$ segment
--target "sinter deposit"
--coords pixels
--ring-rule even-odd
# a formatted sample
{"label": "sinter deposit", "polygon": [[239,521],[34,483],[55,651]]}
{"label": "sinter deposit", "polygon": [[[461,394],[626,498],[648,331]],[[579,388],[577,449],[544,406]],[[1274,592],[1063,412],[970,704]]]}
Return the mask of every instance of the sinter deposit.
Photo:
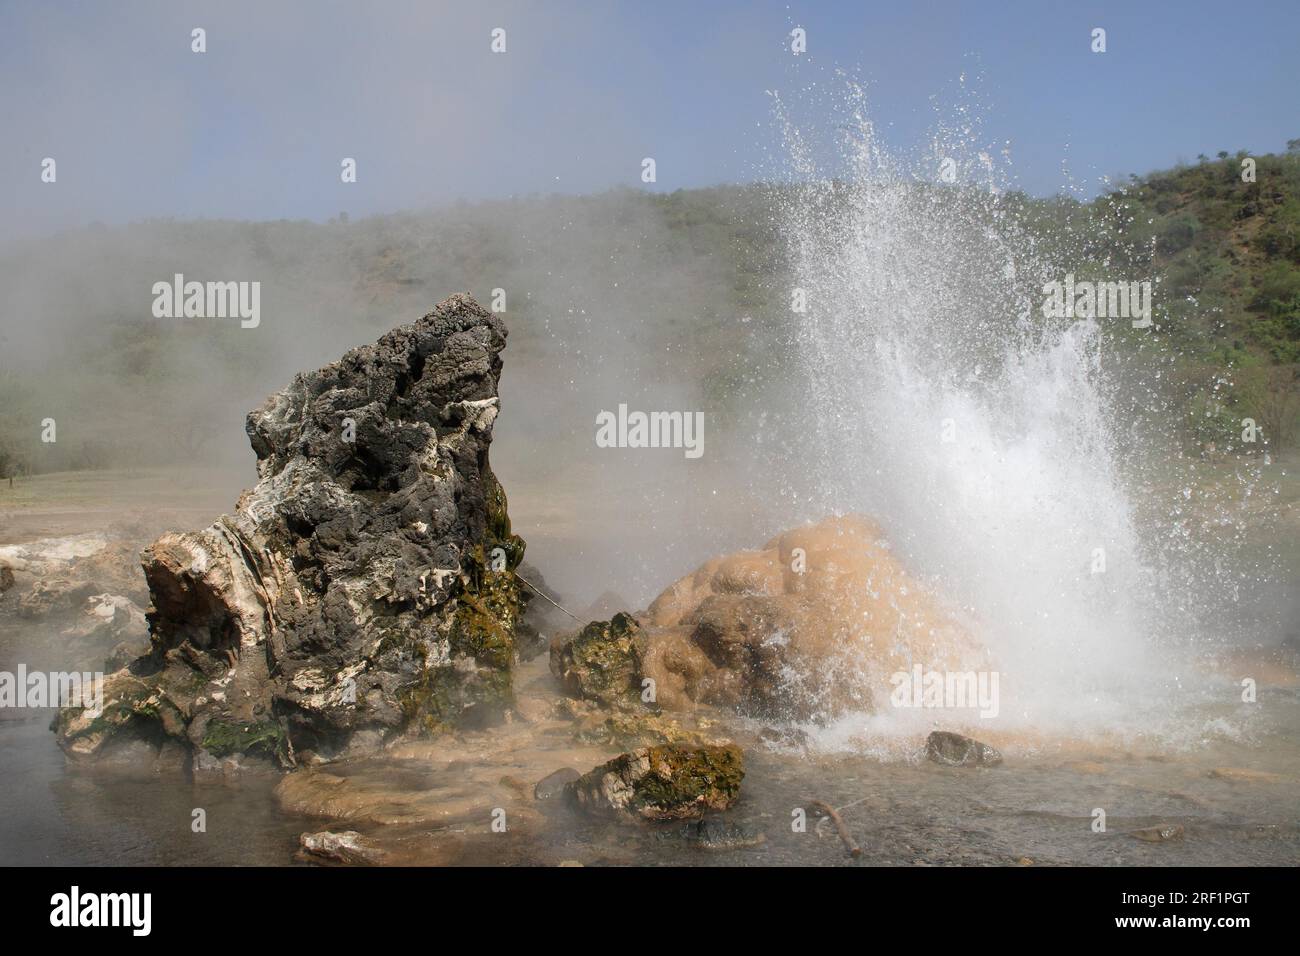
{"label": "sinter deposit", "polygon": [[958,671],[988,667],[986,655],[964,627],[897,561],[877,525],[861,516],[844,516],[786,532],[759,549],[715,558],[664,590],[644,614],[592,623],[575,635],[563,636],[552,642],[551,669],[569,694],[608,706],[636,708],[650,702],[669,710],[689,710],[702,703],[762,718],[825,722],[848,712],[879,710],[889,704],[879,692],[888,692],[891,676],[922,660],[929,667]]}

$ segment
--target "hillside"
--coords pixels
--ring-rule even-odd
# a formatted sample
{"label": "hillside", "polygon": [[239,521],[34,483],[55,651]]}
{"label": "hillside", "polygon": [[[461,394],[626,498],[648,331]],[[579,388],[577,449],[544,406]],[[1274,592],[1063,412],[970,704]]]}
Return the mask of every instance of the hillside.
{"label": "hillside", "polygon": [[1148,263],[1160,280],[1161,330],[1176,345],[1180,361],[1176,376],[1183,384],[1189,437],[1203,441],[1230,442],[1243,416],[1256,418],[1273,447],[1292,447],[1298,439],[1300,348],[1300,140],[1292,140],[1288,154],[1255,156],[1255,182],[1243,182],[1243,151],[1135,178],[1121,191],[1094,202],[1093,213],[1106,223],[1124,222],[1124,238],[1116,247],[1131,250],[1130,261]]}
{"label": "hillside", "polygon": [[[590,197],[537,197],[322,224],[303,222],[150,221],[13,244],[0,253],[0,474],[246,457],[241,416],[294,371],[313,366],[399,321],[408,321],[451,291],[468,290],[485,303],[505,288],[511,334],[503,396],[543,387],[549,396],[547,409],[513,406],[529,428],[556,441],[579,441],[593,401],[614,401],[628,390],[705,403],[721,420],[780,405],[789,377],[789,276],[775,208],[783,187],[755,185],[652,194],[623,190]],[[1145,335],[1118,328],[1114,336],[1137,405],[1153,390],[1177,413],[1176,431],[1189,449],[1230,446],[1244,416],[1258,421],[1271,448],[1295,445],[1300,434],[1300,140],[1285,155],[1256,156],[1256,182],[1241,182],[1242,153],[1148,174],[1091,203],[1010,195],[998,207],[1078,276],[1157,278],[1156,327]],[[253,337],[234,325],[152,318],[150,287],[178,272],[197,279],[259,278],[267,318]],[[40,422],[50,416],[60,423],[57,445],[40,443]]]}

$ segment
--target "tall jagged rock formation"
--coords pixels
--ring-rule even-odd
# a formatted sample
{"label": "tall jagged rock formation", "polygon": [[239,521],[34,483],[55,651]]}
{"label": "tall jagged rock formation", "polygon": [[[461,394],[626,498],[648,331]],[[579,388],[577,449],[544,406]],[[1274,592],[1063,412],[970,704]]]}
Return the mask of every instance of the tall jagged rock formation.
{"label": "tall jagged rock formation", "polygon": [[236,510],[201,531],[165,534],[143,553],[143,565],[151,596],[151,653],[105,679],[104,713],[65,710],[56,728],[69,754],[90,756],[122,737],[185,740],[203,760],[256,752],[290,764],[308,751],[325,756],[372,749],[398,734],[489,723],[511,705],[515,638],[525,599],[512,572],[522,559],[525,543],[511,532],[505,493],[490,469],[488,458],[507,332],[502,322],[465,295],[455,295],[411,325],[402,326],[315,372],[301,374],[248,416],[246,428],[258,460],[259,482],[237,502]]}

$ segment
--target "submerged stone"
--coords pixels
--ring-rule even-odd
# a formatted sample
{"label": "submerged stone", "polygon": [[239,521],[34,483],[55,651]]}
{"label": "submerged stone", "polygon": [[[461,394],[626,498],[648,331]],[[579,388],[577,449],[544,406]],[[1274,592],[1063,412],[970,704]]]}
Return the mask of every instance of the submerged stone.
{"label": "submerged stone", "polygon": [[573,736],[580,742],[622,748],[630,748],[659,744],[683,744],[691,746],[726,742],[715,735],[707,735],[698,730],[682,727],[679,722],[660,713],[642,712],[619,712],[611,714],[600,713],[580,719]]}
{"label": "submerged stone", "polygon": [[1139,829],[1130,832],[1130,836],[1143,842],[1160,843],[1182,839],[1185,834],[1184,827],[1176,824],[1162,824],[1155,826]]}
{"label": "submerged stone", "polygon": [[660,834],[661,839],[678,839],[690,846],[705,850],[722,851],[750,848],[766,843],[766,835],[752,827],[732,822],[717,817],[709,816],[697,821],[689,821],[670,831]]}
{"label": "submerged stone", "polygon": [[1002,762],[1002,755],[992,746],[956,733],[943,731],[933,731],[927,739],[926,754],[931,761],[948,766],[995,766]]}
{"label": "submerged stone", "polygon": [[580,772],[570,767],[566,767],[555,771],[542,779],[535,784],[533,791],[534,798],[538,800],[546,800],[563,793],[566,786],[581,777]]}

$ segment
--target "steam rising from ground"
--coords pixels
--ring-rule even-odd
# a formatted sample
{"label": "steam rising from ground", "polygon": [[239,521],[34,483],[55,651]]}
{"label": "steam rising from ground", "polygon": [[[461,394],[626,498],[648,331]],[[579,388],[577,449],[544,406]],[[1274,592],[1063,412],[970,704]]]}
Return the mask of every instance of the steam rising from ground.
{"label": "steam rising from ground", "polygon": [[[300,370],[316,368],[426,312],[445,295],[468,290],[489,307],[501,288],[509,336],[492,460],[511,498],[517,529],[529,543],[529,558],[579,615],[601,592],[616,591],[622,608],[643,607],[669,581],[715,553],[761,541],[781,524],[755,525],[741,490],[758,454],[742,419],[767,404],[745,380],[745,353],[764,317],[738,313],[732,303],[731,232],[741,202],[757,205],[756,191],[730,190],[676,204],[625,189],[590,198],[543,197],[333,223],[150,222],[94,229],[12,245],[0,259],[0,446],[12,447],[33,472],[113,468],[98,484],[107,496],[135,470],[198,465],[220,483],[226,508],[255,478],[243,417]],[[705,457],[687,461],[680,449],[602,449],[595,444],[597,414],[624,404],[640,409],[705,413]],[[263,307],[260,327],[243,330],[237,320],[152,317],[152,286],[179,273],[192,280],[260,281]],[[57,420],[57,444],[41,443],[41,421]],[[670,230],[670,215],[691,220]]]}
{"label": "steam rising from ground", "polygon": [[[449,293],[468,289],[487,305],[504,288],[510,337],[492,457],[533,562],[580,616],[601,592],[615,591],[618,609],[644,607],[668,583],[714,555],[756,545],[801,522],[857,510],[876,516],[905,560],[975,620],[1003,670],[1001,715],[1029,726],[1151,727],[1183,693],[1167,658],[1185,662],[1211,604],[1230,593],[1249,604],[1244,571],[1220,546],[1192,542],[1187,511],[1206,491],[1192,475],[1172,499],[1149,491],[1169,452],[1116,409],[1120,368],[1103,324],[1042,318],[1042,286],[1065,273],[1006,186],[1001,148],[981,141],[976,109],[960,106],[919,155],[904,158],[883,148],[854,91],[811,131],[785,121],[787,182],[666,197],[621,190],[594,197],[540,197],[325,224],[149,221],[9,244],[0,257],[0,436],[29,458],[34,470],[196,464],[222,472],[227,502],[254,479],[242,416],[301,369],[315,368],[419,315]],[[152,285],[178,273],[192,279],[262,282],[262,325],[152,318]],[[598,449],[594,440],[597,413],[625,404],[641,410],[705,413],[705,456],[688,461],[678,449]],[[809,313],[790,316],[790,287],[807,291]],[[58,445],[39,443],[40,421],[58,419]],[[935,182],[943,160],[952,158],[957,183]],[[1253,487],[1249,474],[1231,493],[1244,502]],[[1223,512],[1229,535],[1241,533],[1237,514]],[[1105,573],[1092,574],[1096,548],[1104,549]],[[840,141],[829,151],[817,139],[831,129]]]}

